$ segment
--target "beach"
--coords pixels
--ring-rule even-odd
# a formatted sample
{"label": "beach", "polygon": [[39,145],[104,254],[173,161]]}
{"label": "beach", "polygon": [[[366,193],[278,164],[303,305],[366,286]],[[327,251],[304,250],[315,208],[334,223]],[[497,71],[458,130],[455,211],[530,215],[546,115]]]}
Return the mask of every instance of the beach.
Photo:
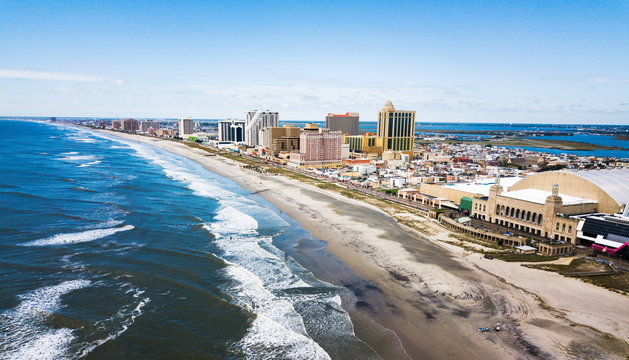
{"label": "beach", "polygon": [[[413,218],[424,223],[432,235],[420,233],[400,224],[378,207],[286,177],[260,173],[244,168],[241,163],[175,142],[116,132],[102,131],[107,134],[151,145],[195,161],[211,172],[230,178],[244,188],[262,197],[298,222],[316,238],[328,244],[324,249],[296,248],[298,260],[320,279],[349,288],[356,295],[355,304],[343,303],[356,326],[356,334],[385,358],[444,359],[564,358],[623,359],[629,350],[629,315],[624,311],[629,305],[628,297],[570,278],[501,261],[484,259],[479,255],[447,243],[450,232],[427,219]],[[478,327],[494,327],[499,322],[503,331],[482,333],[476,332]],[[347,268],[352,274],[345,276]]]}

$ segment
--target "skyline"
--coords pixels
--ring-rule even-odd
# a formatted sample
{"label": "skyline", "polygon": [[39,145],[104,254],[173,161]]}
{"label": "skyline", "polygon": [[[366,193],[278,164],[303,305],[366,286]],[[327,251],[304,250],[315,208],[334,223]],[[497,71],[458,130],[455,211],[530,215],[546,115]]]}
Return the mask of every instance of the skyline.
{"label": "skyline", "polygon": [[89,2],[40,3],[27,1],[3,1],[0,7],[0,116],[119,117],[166,118],[190,117],[203,119],[242,118],[247,110],[262,108],[280,112],[280,120],[324,120],[327,113],[359,112],[362,121],[375,121],[379,110],[388,99],[400,110],[416,110],[418,122],[466,122],[627,124],[629,117],[629,47],[623,39],[629,38],[629,3],[621,1],[600,3],[583,1],[567,4],[490,2],[484,4],[399,1],[389,5],[370,1],[339,4],[329,1],[312,4],[283,4],[271,2],[213,2],[191,1],[177,5],[166,2]]}

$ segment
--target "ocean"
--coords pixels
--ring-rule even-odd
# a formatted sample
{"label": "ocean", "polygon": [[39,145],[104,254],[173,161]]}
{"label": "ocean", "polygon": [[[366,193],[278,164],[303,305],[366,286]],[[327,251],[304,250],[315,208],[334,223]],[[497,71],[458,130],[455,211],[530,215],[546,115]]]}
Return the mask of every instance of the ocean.
{"label": "ocean", "polygon": [[292,257],[299,242],[314,241],[298,224],[263,199],[191,161],[152,147],[73,127],[22,121],[0,121],[3,138],[0,148],[0,359],[112,359],[116,358],[179,359],[283,359],[378,358],[374,351],[355,336],[350,316],[341,305],[348,295],[344,288],[319,280]]}

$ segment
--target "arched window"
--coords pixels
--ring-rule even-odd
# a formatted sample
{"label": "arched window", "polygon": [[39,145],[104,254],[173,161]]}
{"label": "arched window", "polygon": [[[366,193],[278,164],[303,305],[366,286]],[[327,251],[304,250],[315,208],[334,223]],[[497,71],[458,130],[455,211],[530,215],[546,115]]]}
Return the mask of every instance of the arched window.
{"label": "arched window", "polygon": [[535,213],[532,214],[531,222],[536,223],[536,220],[537,214]]}
{"label": "arched window", "polygon": [[542,224],[543,219],[543,215],[541,214],[539,214],[538,219],[538,224]]}
{"label": "arched window", "polygon": [[515,217],[518,218],[520,218],[520,209],[517,209],[515,213]]}
{"label": "arched window", "polygon": [[526,221],[531,221],[531,212],[529,211],[527,211],[526,217]]}
{"label": "arched window", "polygon": [[510,217],[513,217],[514,215],[515,210],[514,208],[510,208]]}

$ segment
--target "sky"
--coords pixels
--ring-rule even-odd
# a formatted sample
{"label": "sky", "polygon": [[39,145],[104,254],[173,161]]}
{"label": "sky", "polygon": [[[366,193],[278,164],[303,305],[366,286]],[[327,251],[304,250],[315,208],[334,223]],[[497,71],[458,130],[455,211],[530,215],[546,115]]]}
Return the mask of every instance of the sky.
{"label": "sky", "polygon": [[377,112],[388,99],[400,110],[416,110],[417,122],[469,122],[629,124],[629,1],[620,1],[507,1],[236,1],[114,1],[56,1],[0,0],[0,116],[68,116],[173,118],[188,117],[207,119],[242,118],[247,110],[268,109],[279,112],[281,120],[324,120],[326,113],[359,112],[362,121],[376,121]]}

